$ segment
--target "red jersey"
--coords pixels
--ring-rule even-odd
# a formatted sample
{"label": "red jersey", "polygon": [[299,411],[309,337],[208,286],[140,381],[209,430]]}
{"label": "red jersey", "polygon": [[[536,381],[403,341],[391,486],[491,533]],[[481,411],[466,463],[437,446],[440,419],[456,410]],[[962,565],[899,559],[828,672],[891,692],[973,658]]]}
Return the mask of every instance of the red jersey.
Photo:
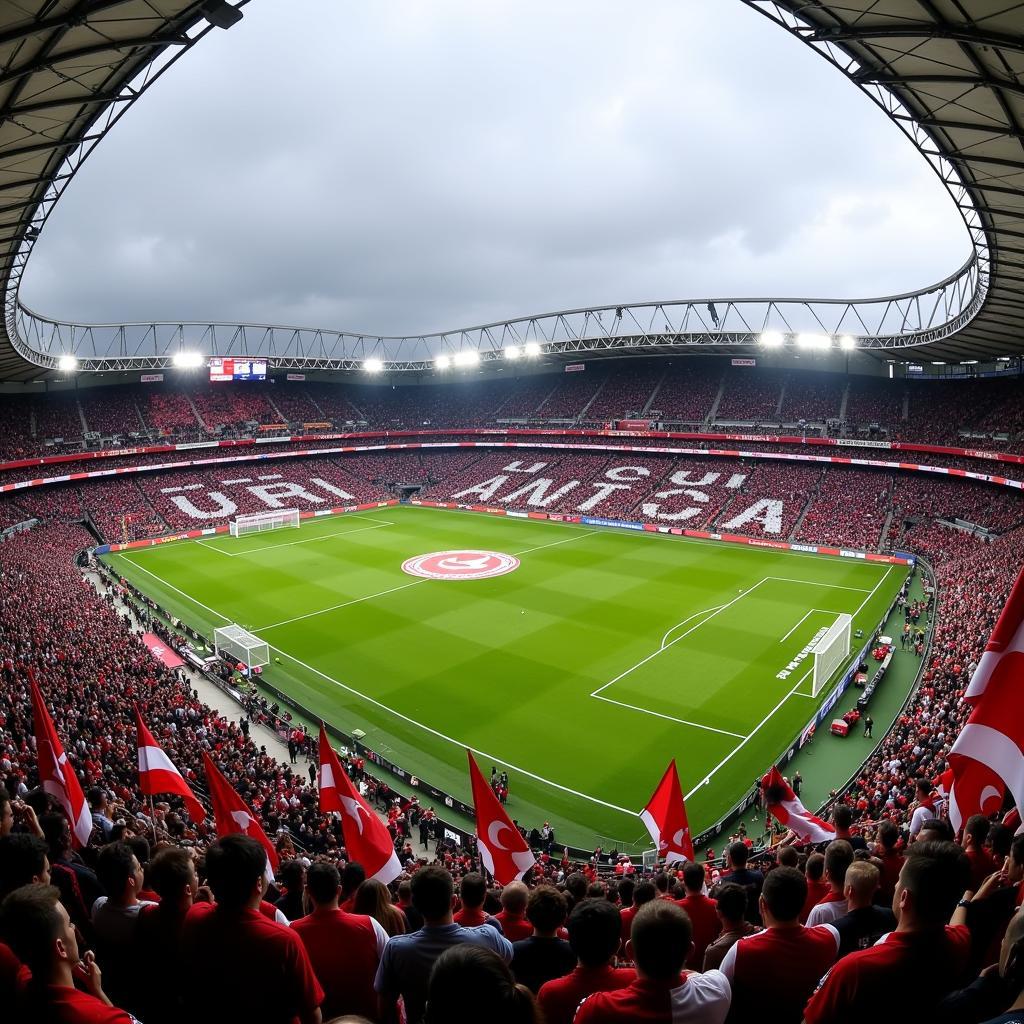
{"label": "red jersey", "polygon": [[573,1024],[631,1024],[638,1021],[657,1022],[661,1024],[720,1024],[725,1020],[730,1004],[730,984],[720,971],[715,970],[702,974],[684,974],[667,982],[638,978],[628,987],[593,994],[585,999],[577,1011]]}
{"label": "red jersey", "polygon": [[892,931],[871,948],[852,953],[840,960],[824,979],[806,1007],[804,1016],[807,1024],[841,1024],[848,1021],[862,1021],[884,1007],[886,1019],[895,1020],[923,1020],[943,997],[966,981],[970,952],[970,932],[966,926],[948,927],[933,935]]}
{"label": "red jersey", "polygon": [[109,1005],[90,994],[71,988],[56,986],[46,986],[43,998],[45,1006],[45,1018],[49,1024],[138,1024],[137,1019],[125,1011]]}
{"label": "red jersey", "polygon": [[380,958],[388,938],[382,927],[369,916],[348,914],[340,910],[320,910],[293,922],[291,930],[299,936],[308,954],[315,973],[325,990],[322,1011],[324,1020],[350,1014],[374,1018],[377,1013],[377,1002],[373,984]]}
{"label": "red jersey", "polygon": [[717,901],[709,898],[700,893],[688,893],[686,897],[676,903],[689,915],[693,929],[693,941],[694,947],[686,962],[686,967],[692,970],[702,969],[706,948],[719,936],[721,929],[721,922],[717,914]]}
{"label": "red jersey", "polygon": [[799,927],[770,928],[757,934],[739,939],[726,953],[721,968],[732,984],[733,999],[730,1020],[740,1022],[761,1019],[767,1007],[771,1009],[771,1019],[778,1024],[800,1024],[807,1001],[828,969],[835,960],[839,945],[839,934],[830,924],[813,928]]}
{"label": "red jersey", "polygon": [[[488,915],[480,908],[469,908],[463,907],[453,917],[455,923],[467,928],[481,926],[487,923],[488,919]],[[530,934],[532,935],[532,926]]]}
{"label": "red jersey", "polygon": [[635,971],[627,968],[613,968],[608,964],[597,967],[587,967],[579,965],[567,975],[545,982],[539,990],[537,998],[546,1024],[572,1024],[577,1008],[586,997],[594,993],[611,991],[628,986],[636,979]]}
{"label": "red jersey", "polygon": [[621,949],[625,944],[630,938],[632,923],[640,908],[635,905],[620,910],[621,926]]}
{"label": "red jersey", "polygon": [[501,926],[503,934],[512,943],[531,937],[533,933],[533,925],[522,915],[510,914],[507,910],[503,910],[494,916]]}
{"label": "red jersey", "polygon": [[815,880],[807,879],[807,896],[799,917],[800,924],[805,924],[808,916],[815,905],[831,891],[829,883],[822,880]]}
{"label": "red jersey", "polygon": [[975,893],[986,878],[997,870],[995,862],[990,852],[983,848],[979,849],[973,846],[965,852],[970,862],[970,882],[968,888]]}
{"label": "red jersey", "polygon": [[894,850],[886,850],[882,848],[875,854],[881,859],[883,866],[881,870],[880,885],[876,901],[881,905],[887,906],[891,905],[899,875],[904,862],[904,857]]}
{"label": "red jersey", "polygon": [[195,914],[197,907],[187,916],[182,936],[185,969],[190,989],[190,1021],[194,1024],[221,1024],[226,1020],[258,1020],[267,1024],[292,1024],[300,1014],[312,1012],[323,1001],[324,993],[314,973],[303,943],[291,929],[275,923],[254,910],[233,911],[218,907]]}

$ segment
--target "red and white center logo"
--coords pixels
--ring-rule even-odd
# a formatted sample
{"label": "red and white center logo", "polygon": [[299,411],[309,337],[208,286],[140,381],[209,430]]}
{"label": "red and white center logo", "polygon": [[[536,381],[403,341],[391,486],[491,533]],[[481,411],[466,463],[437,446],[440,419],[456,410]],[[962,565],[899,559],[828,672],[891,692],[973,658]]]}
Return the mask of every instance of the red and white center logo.
{"label": "red and white center logo", "polygon": [[492,551],[472,549],[462,549],[428,553],[408,559],[402,565],[402,570],[407,574],[429,579],[448,580],[476,580],[500,576],[515,570],[520,564],[519,559],[511,555]]}

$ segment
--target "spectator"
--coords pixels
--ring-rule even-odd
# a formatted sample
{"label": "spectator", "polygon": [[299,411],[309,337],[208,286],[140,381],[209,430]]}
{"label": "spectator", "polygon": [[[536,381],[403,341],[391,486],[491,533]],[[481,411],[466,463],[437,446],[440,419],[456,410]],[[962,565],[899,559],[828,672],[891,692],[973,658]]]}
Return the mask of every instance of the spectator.
{"label": "spectator", "polygon": [[312,907],[310,914],[296,921],[291,928],[303,943],[315,973],[324,988],[322,1011],[325,1020],[344,1014],[355,1014],[375,1018],[378,1004],[372,983],[389,937],[380,923],[371,916],[347,913],[339,909],[341,881],[337,868],[333,864],[315,863],[306,871],[305,890]]}
{"label": "spectator", "polygon": [[354,861],[348,861],[341,870],[341,884],[342,888],[340,908],[347,912],[352,912],[357,891],[366,877],[365,870],[362,865]]}
{"label": "spectator", "polygon": [[719,888],[716,909],[721,927],[720,934],[706,949],[702,966],[705,971],[719,968],[728,950],[741,938],[754,933],[759,929],[746,920],[747,894],[741,887],[728,882]]}
{"label": "spectator", "polygon": [[257,1020],[271,1024],[298,1021],[302,1024],[320,1024],[323,991],[313,971],[303,943],[293,931],[258,912],[266,889],[267,856],[261,843],[241,834],[222,836],[210,847],[206,859],[206,875],[217,901],[215,906],[200,915],[190,914],[186,922],[182,940],[192,1007],[191,1019],[197,1023],[222,1024],[227,1020]]}
{"label": "spectator", "polygon": [[47,844],[36,836],[25,833],[13,833],[0,838],[0,899],[13,890],[32,883],[50,885],[50,869]]}
{"label": "spectator", "polygon": [[304,916],[303,897],[306,869],[301,860],[291,859],[281,864],[276,874],[276,881],[284,890],[284,894],[277,899],[274,904],[289,921],[294,921]]}
{"label": "spectator", "polygon": [[504,936],[514,943],[530,937],[533,933],[533,927],[525,916],[529,893],[528,887],[522,881],[514,881],[503,888],[500,898],[503,909],[495,916]]}
{"label": "spectator", "polygon": [[915,783],[916,801],[916,806],[911,817],[910,834],[912,840],[916,839],[926,821],[937,818],[936,808],[938,801],[931,783],[928,779],[921,778]]}
{"label": "spectator", "polygon": [[729,1010],[731,995],[730,983],[721,971],[713,970],[703,974],[683,974],[683,966],[692,949],[692,934],[689,918],[679,907],[656,900],[637,913],[626,952],[636,962],[637,978],[627,987],[592,994],[583,1001],[575,1016],[575,1024],[624,1024],[638,1020],[679,1024],[722,1024]]}
{"label": "spectator", "polygon": [[864,949],[874,945],[876,941],[896,927],[896,920],[891,908],[879,906],[874,902],[880,882],[880,872],[876,865],[867,861],[854,861],[846,871],[844,893],[847,903],[847,913],[834,921],[834,925],[840,937],[839,958],[859,949]]}
{"label": "spectator", "polygon": [[94,826],[100,830],[104,841],[109,841],[115,823],[108,817],[108,802],[106,793],[99,787],[91,787],[88,792],[87,797]]}
{"label": "spectator", "polygon": [[534,998],[525,986],[516,983],[508,966],[497,954],[486,948],[470,945],[457,945],[444,950],[431,972],[424,1018],[425,1024],[478,1024],[481,1020],[493,1024],[542,1024]]}
{"label": "spectator", "polygon": [[629,939],[631,931],[632,923],[642,906],[656,898],[657,891],[653,883],[649,881],[640,881],[635,885],[632,896],[632,903],[629,907],[625,907],[620,910],[621,926],[621,942],[620,949],[624,952],[625,944]]}
{"label": "spectator", "polygon": [[963,846],[971,867],[970,882],[968,888],[973,891],[977,891],[985,879],[997,869],[991,853],[984,847],[989,834],[990,822],[984,815],[976,814],[967,820],[964,830]]}
{"label": "spectator", "polygon": [[729,1020],[739,1023],[759,1018],[770,1006],[773,1024],[798,1024],[807,1000],[828,968],[835,961],[840,938],[832,925],[809,927],[799,924],[799,915],[806,896],[806,882],[799,870],[782,867],[771,871],[766,878],[760,899],[760,912],[766,926],[764,931],[738,940],[725,954],[721,969],[732,984],[733,999]]}
{"label": "spectator", "polygon": [[405,917],[406,922],[405,933],[419,930],[423,924],[422,915],[413,907],[411,897],[411,884],[408,878],[402,878],[398,885],[398,900],[397,905]]}
{"label": "spectator", "polygon": [[487,887],[482,875],[477,872],[470,872],[463,877],[460,883],[460,896],[461,908],[454,916],[454,922],[463,927],[478,927],[486,924],[501,930],[495,918],[484,912],[483,908],[487,895]]}
{"label": "spectator", "polygon": [[824,979],[805,1010],[806,1024],[841,1024],[848,1021],[859,1021],[883,1007],[891,1020],[920,1019],[930,1014],[948,992],[964,982],[970,950],[970,934],[966,926],[946,926],[969,879],[969,863],[961,848],[950,842],[923,840],[912,845],[900,875],[893,906],[898,928],[877,945],[851,954],[840,961]]}
{"label": "spectator", "polygon": [[829,886],[829,890],[809,913],[806,924],[810,927],[831,923],[847,912],[847,899],[844,890],[846,872],[853,860],[853,849],[847,841],[838,839],[830,842],[825,851],[824,868],[824,877]]}
{"label": "spectator", "polygon": [[395,937],[385,947],[374,983],[379,999],[379,1016],[387,1024],[397,1021],[397,999],[403,998],[407,1024],[419,1024],[423,1019],[430,970],[446,948],[464,943],[482,946],[498,954],[506,963],[511,961],[513,953],[512,946],[496,929],[488,926],[465,928],[454,923],[452,915],[453,882],[449,872],[438,866],[427,866],[416,871],[412,879],[412,904],[424,918],[424,926],[417,932]]}
{"label": "spectator", "polygon": [[879,890],[877,896],[878,902],[884,906],[891,906],[892,900],[904,859],[897,849],[900,836],[899,830],[895,823],[887,819],[879,823],[876,835],[877,842],[873,854],[881,861]]}
{"label": "spectator", "polygon": [[375,879],[367,879],[360,885],[355,897],[353,912],[369,916],[377,921],[389,937],[406,933],[405,916],[392,902],[388,888]]}
{"label": "spectator", "polygon": [[613,967],[614,958],[620,942],[620,915],[611,904],[604,900],[585,900],[572,909],[568,921],[569,943],[578,961],[574,970],[562,977],[545,982],[539,989],[538,1002],[546,1024],[572,1024],[576,1009],[584,998],[592,993],[609,991],[627,986],[635,980],[635,970]]}
{"label": "spectator", "polygon": [[716,901],[707,897],[703,892],[705,880],[704,868],[699,864],[690,862],[683,868],[683,880],[687,895],[677,903],[687,914],[691,921],[693,942],[693,949],[685,964],[690,970],[699,970],[703,967],[706,948],[719,936],[721,924],[717,911]]}
{"label": "spectator", "polygon": [[759,898],[765,878],[760,870],[746,868],[750,850],[743,841],[735,841],[728,846],[726,852],[726,865],[729,870],[723,876],[721,881],[740,885],[747,893],[748,900],[747,917],[751,923],[761,924]]}
{"label": "spectator", "polygon": [[807,883],[807,896],[800,915],[800,922],[805,925],[811,911],[830,891],[829,885],[824,879],[824,855],[816,852],[809,855],[804,869]]}
{"label": "spectator", "polygon": [[518,982],[526,985],[535,995],[545,982],[568,974],[576,966],[577,960],[570,944],[556,935],[566,921],[567,903],[564,896],[551,886],[539,886],[529,894],[526,915],[533,928],[533,936],[513,944],[514,955],[510,966]]}
{"label": "spectator", "polygon": [[832,818],[835,827],[837,840],[844,840],[849,843],[853,851],[867,849],[867,843],[863,836],[850,833],[853,820],[853,811],[847,804],[838,803],[833,807]]}

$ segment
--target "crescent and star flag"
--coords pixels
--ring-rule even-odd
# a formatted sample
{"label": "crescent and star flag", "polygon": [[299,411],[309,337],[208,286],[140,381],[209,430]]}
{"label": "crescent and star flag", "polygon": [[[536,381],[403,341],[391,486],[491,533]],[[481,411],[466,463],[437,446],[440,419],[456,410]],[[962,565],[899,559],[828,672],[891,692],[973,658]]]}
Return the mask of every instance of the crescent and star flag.
{"label": "crescent and star flag", "polygon": [[319,805],[322,812],[337,812],[340,816],[345,846],[352,860],[362,865],[368,877],[387,885],[401,874],[403,869],[388,829],[355,788],[332,747],[323,724],[321,724],[319,736]]}
{"label": "crescent and star flag", "polygon": [[199,822],[205,819],[206,812],[183,777],[161,748],[142,719],[137,707],[135,713],[136,719],[140,789],[143,794],[150,797],[160,794],[174,794],[182,797],[192,821]]}
{"label": "crescent and star flag", "polygon": [[36,683],[34,671],[29,669],[33,722],[36,744],[38,774],[44,791],[58,801],[69,822],[73,844],[77,846],[87,846],[93,827],[93,820],[81,786],[72,766],[68,760],[51,718],[43,702],[42,696]]}
{"label": "crescent and star flag", "polygon": [[476,833],[481,861],[497,883],[504,886],[521,878],[535,865],[536,861],[525,839],[510,819],[488,783],[480,772],[472,753],[467,748],[472,789],[472,797],[476,820]]}
{"label": "crescent and star flag", "polygon": [[767,808],[771,815],[805,842],[818,843],[829,841],[835,838],[835,827],[807,811],[780,773],[776,765],[764,776],[761,782]]}
{"label": "crescent and star flag", "polygon": [[957,831],[972,814],[988,814],[1000,811],[1006,789],[1010,790],[1018,809],[1024,807],[1024,571],[1022,567],[962,700],[973,709],[947,757],[954,777],[950,797],[950,822]]}
{"label": "crescent and star flag", "polygon": [[639,815],[646,826],[657,849],[657,858],[667,861],[694,860],[694,852],[675,759],[673,759],[644,809]]}
{"label": "crescent and star flag", "polygon": [[278,854],[251,810],[226,780],[207,753],[203,750],[203,758],[218,836],[241,833],[257,840],[263,845],[267,855],[267,882],[272,881],[279,864]]}

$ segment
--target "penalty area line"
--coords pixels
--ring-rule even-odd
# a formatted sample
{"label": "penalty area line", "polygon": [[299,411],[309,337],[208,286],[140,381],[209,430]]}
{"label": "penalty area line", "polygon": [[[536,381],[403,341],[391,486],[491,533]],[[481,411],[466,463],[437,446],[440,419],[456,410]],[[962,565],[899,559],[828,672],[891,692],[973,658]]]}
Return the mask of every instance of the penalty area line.
{"label": "penalty area line", "polygon": [[741,734],[683,719],[599,695],[593,695],[599,700],[622,707],[627,708],[677,723],[741,739],[745,738]]}
{"label": "penalty area line", "polygon": [[232,620],[221,613],[197,600],[186,592],[181,590],[158,575],[140,565],[132,559],[126,556],[122,556],[134,566],[138,569],[155,579],[162,585],[167,587],[179,594],[193,604],[230,623]]}

